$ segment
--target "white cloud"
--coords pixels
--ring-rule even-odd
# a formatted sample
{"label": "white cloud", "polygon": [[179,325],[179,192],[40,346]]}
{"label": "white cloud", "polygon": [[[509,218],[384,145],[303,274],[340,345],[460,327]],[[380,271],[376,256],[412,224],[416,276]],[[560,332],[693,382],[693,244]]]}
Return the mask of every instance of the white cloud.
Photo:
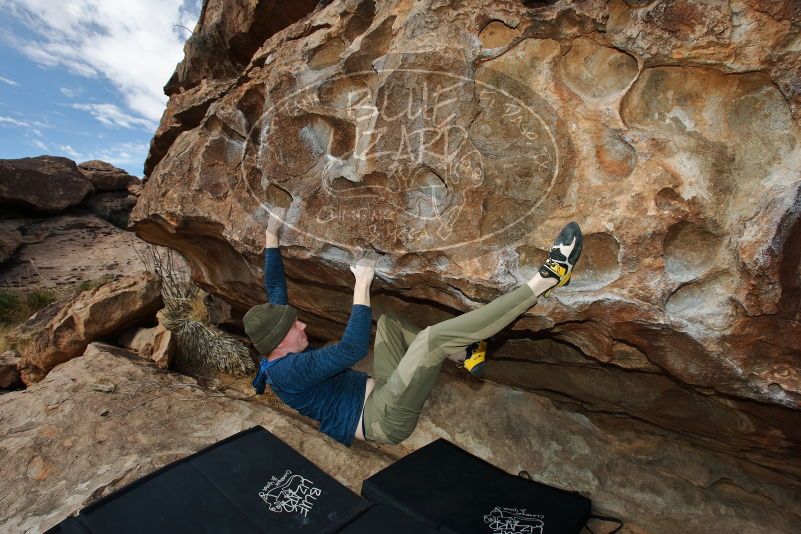
{"label": "white cloud", "polygon": [[37,120],[19,119],[13,117],[0,115],[0,125],[6,125],[29,129],[41,136],[41,129],[46,128],[52,128],[49,124]]}
{"label": "white cloud", "polygon": [[84,161],[83,156],[69,145],[57,145],[58,150],[67,154],[74,160],[79,161]]}
{"label": "white cloud", "polygon": [[50,150],[47,144],[40,140],[35,138],[33,139],[29,139],[29,142],[33,145],[39,148],[46,153]]}
{"label": "white cloud", "polygon": [[143,164],[150,146],[145,143],[125,142],[103,149],[90,159],[99,159],[117,165]]}
{"label": "white cloud", "polygon": [[76,90],[64,87],[60,87],[60,92],[65,96],[69,98],[74,98],[80,95],[82,91],[80,90]]}
{"label": "white cloud", "polygon": [[[57,151],[68,156],[77,162],[93,160],[100,160],[105,161],[114,165],[125,167],[134,165],[141,166],[147,154],[149,147],[147,143],[127,142],[122,142],[110,146],[99,149],[80,152],[68,144],[55,145]],[[39,148],[47,149],[46,145]]]}
{"label": "white cloud", "polygon": [[8,124],[13,126],[24,127],[28,127],[31,125],[24,121],[16,119],[12,117],[4,116],[0,116],[0,124]]}
{"label": "white cloud", "polygon": [[28,27],[37,36],[29,39],[7,35],[6,40],[37,63],[49,66],[62,66],[77,74],[89,77],[104,77],[113,83],[122,94],[130,111],[155,123],[159,121],[167,100],[162,90],[183,55],[182,48],[184,40],[188,37],[185,30],[173,26],[179,24],[192,28],[199,14],[199,6],[197,0],[140,0],[129,2],[121,2],[114,0],[73,0],[69,2],[58,2],[51,0],[0,0],[0,9],[9,13]]}
{"label": "white cloud", "polygon": [[17,86],[20,84],[19,83],[11,79],[1,76],[0,77],[0,82],[13,86]]}
{"label": "white cloud", "polygon": [[102,104],[73,104],[72,107],[76,109],[88,112],[99,121],[105,125],[111,127],[118,126],[126,128],[133,128],[136,126],[141,126],[148,129],[153,129],[156,125],[153,121],[125,113],[113,104],[108,103]]}
{"label": "white cloud", "polygon": [[18,128],[22,130],[22,134],[27,142],[47,153],[50,149],[43,140],[43,134],[42,129],[53,127],[44,122],[27,118],[17,118],[0,114],[0,127],[5,127]]}

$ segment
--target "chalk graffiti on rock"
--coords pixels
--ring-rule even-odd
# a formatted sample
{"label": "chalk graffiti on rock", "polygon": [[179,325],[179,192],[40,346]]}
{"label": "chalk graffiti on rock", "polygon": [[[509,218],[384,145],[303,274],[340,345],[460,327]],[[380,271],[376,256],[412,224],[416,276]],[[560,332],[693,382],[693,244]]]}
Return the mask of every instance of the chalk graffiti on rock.
{"label": "chalk graffiti on rock", "polygon": [[[304,222],[294,230],[340,249],[364,248],[369,243],[391,253],[462,249],[467,256],[482,249],[474,244],[507,233],[515,239],[525,219],[534,215],[551,192],[559,175],[560,149],[555,134],[556,123],[547,101],[513,78],[486,69],[464,76],[444,70],[405,67],[416,63],[440,65],[439,55],[415,57],[411,55],[389,56],[369,70],[320,78],[302,87],[278,91],[258,119],[252,122],[240,160],[242,177],[266,214],[276,205],[290,203],[288,217]],[[359,225],[358,239],[344,239],[353,234],[353,225]]]}
{"label": "chalk graffiti on rock", "polygon": [[[466,201],[466,192],[479,186],[484,182],[483,157],[470,141],[468,125],[455,123],[458,115],[459,95],[464,92],[465,80],[455,81],[431,72],[425,76],[416,73],[414,77],[416,83],[398,90],[397,98],[390,101],[387,96],[370,98],[360,94],[348,106],[345,115],[355,126],[354,151],[345,159],[329,156],[321,173],[323,190],[331,197],[331,205],[346,204],[352,200],[361,199],[354,206],[356,210],[366,201],[394,200],[392,217],[370,239],[386,238],[386,230],[400,214],[419,222],[420,232],[394,235],[390,238],[443,243],[450,235]],[[365,180],[359,169],[375,169],[374,173]],[[333,146],[336,133],[332,130],[325,146]]]}

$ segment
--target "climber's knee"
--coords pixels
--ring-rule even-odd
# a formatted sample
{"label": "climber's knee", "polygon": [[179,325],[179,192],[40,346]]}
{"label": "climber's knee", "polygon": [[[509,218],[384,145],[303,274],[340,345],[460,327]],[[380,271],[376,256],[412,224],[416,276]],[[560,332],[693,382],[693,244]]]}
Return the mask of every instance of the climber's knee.
{"label": "climber's knee", "polygon": [[396,314],[392,313],[382,313],[377,321],[377,327],[384,328],[392,324],[396,324],[400,322],[400,318]]}

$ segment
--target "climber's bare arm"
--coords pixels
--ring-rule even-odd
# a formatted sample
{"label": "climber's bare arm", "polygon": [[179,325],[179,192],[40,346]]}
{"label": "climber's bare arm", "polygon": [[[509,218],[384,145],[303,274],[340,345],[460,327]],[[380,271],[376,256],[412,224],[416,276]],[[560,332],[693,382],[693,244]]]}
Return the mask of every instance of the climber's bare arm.
{"label": "climber's bare arm", "polygon": [[[376,262],[375,257],[366,257],[359,260],[353,265],[350,268],[353,273],[355,278],[353,303],[370,306],[370,288],[374,274],[374,269]],[[265,232],[265,248],[278,248],[279,245],[278,236],[279,231],[283,224],[284,218],[286,214],[286,209],[280,208],[271,209],[269,218]]]}
{"label": "climber's bare arm", "polygon": [[354,275],[355,279],[353,304],[361,304],[366,306],[370,306],[370,288],[373,278],[375,270],[376,259],[371,257],[366,257],[359,260],[353,265],[350,268]]}
{"label": "climber's bare arm", "polygon": [[279,245],[278,240],[278,234],[284,220],[286,213],[286,209],[282,208],[275,208],[271,209],[269,218],[265,232],[265,248],[278,248]]}

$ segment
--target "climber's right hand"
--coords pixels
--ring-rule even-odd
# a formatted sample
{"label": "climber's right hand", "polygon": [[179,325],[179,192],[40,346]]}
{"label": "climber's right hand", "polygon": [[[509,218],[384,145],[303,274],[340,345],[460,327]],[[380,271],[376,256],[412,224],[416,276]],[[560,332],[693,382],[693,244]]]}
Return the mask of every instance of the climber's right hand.
{"label": "climber's right hand", "polygon": [[359,304],[370,306],[370,287],[374,276],[377,257],[375,254],[368,254],[368,255],[356,261],[356,264],[349,266],[355,277],[354,296],[353,305]]}
{"label": "climber's right hand", "polygon": [[266,248],[274,247],[278,247],[278,233],[284,221],[287,210],[283,208],[276,207],[271,209],[265,232],[265,244]]}
{"label": "climber's right hand", "polygon": [[349,267],[354,276],[357,284],[360,283],[369,286],[373,280],[377,258],[373,256],[367,256],[355,261],[357,262]]}

